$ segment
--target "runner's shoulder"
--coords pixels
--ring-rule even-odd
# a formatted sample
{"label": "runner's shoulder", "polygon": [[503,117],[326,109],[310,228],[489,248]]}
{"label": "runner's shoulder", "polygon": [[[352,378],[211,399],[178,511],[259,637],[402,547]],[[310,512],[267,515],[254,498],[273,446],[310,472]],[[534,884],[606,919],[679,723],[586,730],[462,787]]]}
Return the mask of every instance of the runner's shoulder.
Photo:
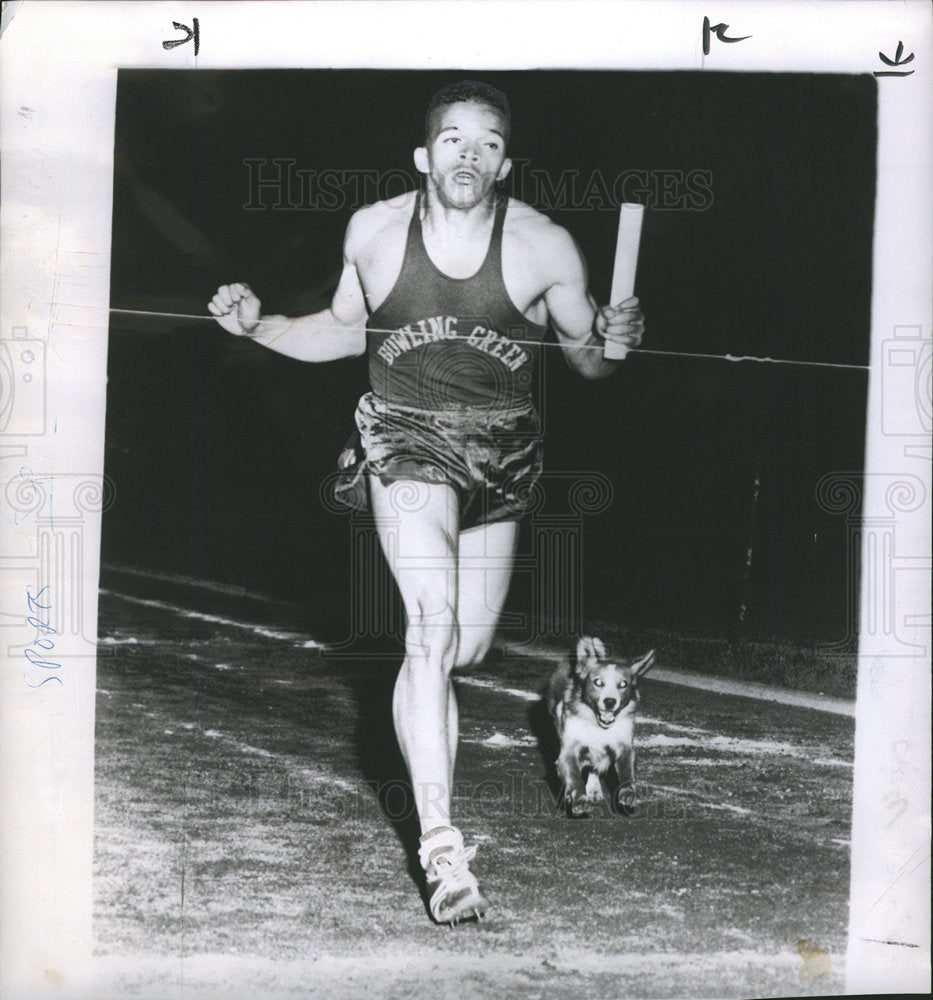
{"label": "runner's shoulder", "polygon": [[545,266],[566,264],[568,258],[580,260],[580,252],[576,242],[568,230],[552,220],[548,216],[529,205],[514,198],[510,198],[507,219],[506,236],[521,253]]}
{"label": "runner's shoulder", "polygon": [[356,210],[351,217],[347,227],[345,246],[347,257],[352,260],[359,256],[373,241],[383,239],[394,231],[400,229],[407,229],[416,192],[408,191],[392,198],[366,205]]}

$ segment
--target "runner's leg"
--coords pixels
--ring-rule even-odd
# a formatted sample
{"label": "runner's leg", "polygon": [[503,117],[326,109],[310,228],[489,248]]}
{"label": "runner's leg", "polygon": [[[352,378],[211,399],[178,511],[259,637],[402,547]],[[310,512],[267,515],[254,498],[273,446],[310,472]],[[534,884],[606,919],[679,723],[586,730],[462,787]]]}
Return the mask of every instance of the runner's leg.
{"label": "runner's leg", "polygon": [[458,556],[458,599],[457,612],[460,634],[456,666],[467,666],[479,664],[487,653],[494,637],[510,583],[518,537],[519,524],[517,520],[497,522],[469,529],[460,534]]}
{"label": "runner's leg", "polygon": [[394,692],[393,714],[400,747],[408,768],[423,833],[450,824],[450,795],[458,722],[456,703],[450,677],[457,655],[457,544],[459,517],[455,491],[447,485],[405,481],[383,486],[376,476],[370,476],[370,493],[377,532],[406,609],[406,651]]}
{"label": "runner's leg", "polygon": [[403,481],[384,488],[375,476],[370,477],[372,507],[380,540],[402,596],[407,615],[406,651],[394,692],[393,711],[398,740],[409,771],[422,831],[418,856],[425,871],[429,911],[436,922],[453,924],[484,915],[488,904],[469,866],[476,853],[476,846],[467,847],[459,830],[450,823],[450,802],[458,724],[456,704],[450,676],[457,654],[457,561],[459,526],[458,501],[451,486]]}

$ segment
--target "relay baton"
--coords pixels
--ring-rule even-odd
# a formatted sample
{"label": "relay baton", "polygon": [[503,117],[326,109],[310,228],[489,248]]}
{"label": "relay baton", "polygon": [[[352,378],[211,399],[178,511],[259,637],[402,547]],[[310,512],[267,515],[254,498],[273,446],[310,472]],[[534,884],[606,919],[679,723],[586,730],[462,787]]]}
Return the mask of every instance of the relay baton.
{"label": "relay baton", "polygon": [[[614,307],[634,294],[635,279],[644,208],[643,204],[622,202],[621,206],[610,297],[610,305]],[[607,339],[604,344],[604,358],[622,361],[627,355],[629,348],[625,345]]]}

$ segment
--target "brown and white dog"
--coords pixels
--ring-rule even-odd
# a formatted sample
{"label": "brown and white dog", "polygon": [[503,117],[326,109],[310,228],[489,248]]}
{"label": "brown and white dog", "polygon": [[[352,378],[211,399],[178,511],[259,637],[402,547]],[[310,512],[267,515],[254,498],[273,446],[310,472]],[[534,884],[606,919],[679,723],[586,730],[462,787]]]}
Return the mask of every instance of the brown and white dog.
{"label": "brown and white dog", "polygon": [[654,649],[637,659],[608,658],[603,642],[598,638],[584,637],[578,641],[575,661],[563,661],[550,679],[547,696],[548,706],[560,738],[560,752],[556,762],[557,773],[562,782],[571,814],[577,816],[588,815],[593,804],[603,800],[602,777],[614,803],[622,812],[631,812],[636,802],[634,735],[634,722],[639,702],[638,681],[654,663]]}

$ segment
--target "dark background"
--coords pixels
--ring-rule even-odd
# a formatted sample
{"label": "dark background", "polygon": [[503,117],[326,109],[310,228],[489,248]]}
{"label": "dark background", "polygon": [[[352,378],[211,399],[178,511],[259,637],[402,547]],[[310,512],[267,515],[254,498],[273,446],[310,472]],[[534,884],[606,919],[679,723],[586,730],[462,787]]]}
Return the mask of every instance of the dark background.
{"label": "dark background", "polygon": [[[867,365],[877,103],[872,77],[807,74],[625,73],[524,71],[481,74],[508,93],[514,114],[512,191],[570,229],[584,251],[596,299],[607,300],[618,220],[591,181],[635,169],[661,175],[706,171],[711,204],[673,185],[667,203],[650,183],[636,286],[649,324],[645,348]],[[582,618],[699,635],[734,636],[741,603],[748,602],[744,636],[810,645],[846,638],[855,588],[846,516],[821,510],[815,491],[821,476],[862,469],[867,372],[633,354],[614,377],[594,384],[571,374],[557,350],[546,352],[540,388],[549,476],[595,472],[612,482],[612,504],[582,520]],[[351,548],[364,521],[326,510],[319,491],[350,431],[356,399],[367,388],[364,360],[304,366],[197,321],[112,316],[110,340],[106,467],[117,496],[104,521],[103,561],[239,584],[292,601],[308,630],[336,640],[355,631]],[[280,206],[251,210],[247,159],[291,158],[299,170],[396,171],[386,195],[403,190],[401,171],[415,178],[410,151],[421,142],[424,107],[435,89],[471,73],[403,71],[120,71],[117,104],[111,305],[118,308],[201,315],[219,283],[247,280],[263,300],[264,311],[300,314],[326,306],[339,272],[343,231],[357,201],[296,192]],[[519,573],[509,604],[551,636],[572,626],[537,596],[534,574]],[[545,503],[535,523],[570,524],[565,494],[545,482]],[[579,172],[575,191],[554,208],[533,178],[546,175],[553,191],[567,169]],[[760,497],[753,528],[750,524],[755,469],[760,469]],[[522,549],[534,562],[535,530],[526,524]],[[753,547],[747,594],[743,592],[743,565]]]}

